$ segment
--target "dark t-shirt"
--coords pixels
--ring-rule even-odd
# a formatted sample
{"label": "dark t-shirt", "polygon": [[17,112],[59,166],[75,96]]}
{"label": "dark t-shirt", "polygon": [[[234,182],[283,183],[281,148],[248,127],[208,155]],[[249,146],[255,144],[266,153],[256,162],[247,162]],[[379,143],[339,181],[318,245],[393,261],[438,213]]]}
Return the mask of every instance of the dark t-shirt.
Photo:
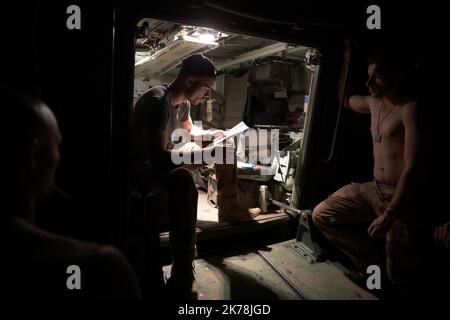
{"label": "dark t-shirt", "polygon": [[171,94],[167,92],[168,86],[157,86],[152,88],[139,98],[134,108],[132,119],[132,154],[134,159],[146,158],[150,150],[148,150],[148,135],[157,135],[162,131],[166,131],[167,135],[166,140],[168,144],[171,142],[171,135],[173,131],[181,127],[181,123],[189,119],[190,103],[185,103],[181,104],[176,107],[172,107],[169,102]]}

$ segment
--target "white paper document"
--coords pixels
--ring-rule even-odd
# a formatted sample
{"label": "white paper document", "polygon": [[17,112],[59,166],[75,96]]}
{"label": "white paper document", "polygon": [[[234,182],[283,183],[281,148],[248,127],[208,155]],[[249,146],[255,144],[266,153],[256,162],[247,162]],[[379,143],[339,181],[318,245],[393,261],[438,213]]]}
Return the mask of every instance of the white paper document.
{"label": "white paper document", "polygon": [[213,145],[215,146],[220,143],[229,138],[241,133],[245,131],[250,128],[243,122],[241,122],[229,130],[225,131],[226,136],[218,139],[216,139],[213,141]]}

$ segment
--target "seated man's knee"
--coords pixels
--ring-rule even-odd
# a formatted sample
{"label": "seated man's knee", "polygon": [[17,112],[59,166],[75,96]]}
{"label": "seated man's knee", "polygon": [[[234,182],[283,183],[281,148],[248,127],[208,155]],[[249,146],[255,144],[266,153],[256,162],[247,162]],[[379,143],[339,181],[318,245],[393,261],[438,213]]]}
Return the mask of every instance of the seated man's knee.
{"label": "seated man's knee", "polygon": [[328,204],[325,200],[318,204],[314,209],[312,215],[312,219],[315,225],[320,228],[322,225],[327,224],[327,220],[326,218],[329,205]]}
{"label": "seated man's knee", "polygon": [[192,175],[190,171],[184,168],[178,168],[174,170],[173,170],[170,175],[170,181],[172,188],[174,188],[178,190],[183,190],[183,191],[188,193],[193,196],[197,196],[198,195],[194,180]]}

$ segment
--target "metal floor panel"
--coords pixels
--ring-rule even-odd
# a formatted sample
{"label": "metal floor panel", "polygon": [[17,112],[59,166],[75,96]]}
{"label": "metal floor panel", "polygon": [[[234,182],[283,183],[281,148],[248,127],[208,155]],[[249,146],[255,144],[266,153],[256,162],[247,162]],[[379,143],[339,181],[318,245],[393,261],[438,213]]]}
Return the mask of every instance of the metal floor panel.
{"label": "metal floor panel", "polygon": [[297,244],[295,240],[292,240],[269,246],[269,250],[260,252],[269,264],[273,265],[286,280],[301,291],[305,299],[312,300],[377,300],[375,296],[355,284],[346,277],[341,270],[337,268],[334,264],[328,261],[311,264],[293,247]]}
{"label": "metal floor panel", "polygon": [[[278,273],[274,271],[268,263],[256,252],[222,258],[220,257],[215,257],[204,259],[197,259],[195,262],[195,269],[199,295],[199,300],[298,300],[302,298]],[[165,266],[165,272],[168,272],[170,266]]]}
{"label": "metal floor panel", "polygon": [[[288,241],[268,246],[263,250],[242,253],[223,257],[219,256],[195,260],[195,267],[199,296],[199,300],[301,300],[305,299],[312,300],[376,300],[376,297],[356,285],[347,278],[340,269],[330,262],[310,264],[294,247],[295,240]],[[164,266],[165,272],[170,272],[170,266]]]}

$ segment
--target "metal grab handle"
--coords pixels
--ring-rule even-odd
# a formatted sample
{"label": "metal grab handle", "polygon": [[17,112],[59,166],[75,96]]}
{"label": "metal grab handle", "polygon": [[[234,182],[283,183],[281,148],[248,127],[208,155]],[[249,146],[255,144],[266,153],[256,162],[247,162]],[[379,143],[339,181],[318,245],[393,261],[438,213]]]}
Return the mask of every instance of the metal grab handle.
{"label": "metal grab handle", "polygon": [[342,92],[341,96],[339,97],[340,103],[335,127],[333,137],[332,143],[328,157],[329,158],[323,159],[319,160],[325,163],[329,163],[332,159],[334,154],[339,126],[340,125],[342,109],[344,104],[344,100],[347,83],[347,78],[349,66],[349,62],[347,62],[345,66],[344,79],[344,89]]}
{"label": "metal grab handle", "polygon": [[269,199],[273,204],[281,208],[284,208],[285,210],[295,214],[296,215],[294,216],[301,215],[301,211],[295,208],[289,206],[285,204],[275,200],[271,199]]}

